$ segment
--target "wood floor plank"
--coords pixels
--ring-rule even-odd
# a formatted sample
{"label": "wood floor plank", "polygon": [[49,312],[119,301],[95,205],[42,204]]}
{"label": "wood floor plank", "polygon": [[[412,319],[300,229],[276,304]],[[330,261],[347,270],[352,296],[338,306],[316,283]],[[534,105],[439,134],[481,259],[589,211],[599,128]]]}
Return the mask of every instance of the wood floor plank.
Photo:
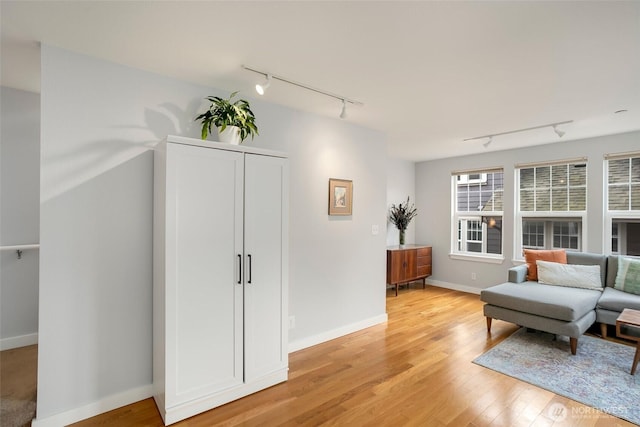
{"label": "wood floor plank", "polygon": [[[315,426],[464,426],[475,427],[498,426],[573,426],[588,427],[615,426],[628,427],[633,425],[547,391],[471,363],[473,359],[499,343],[518,329],[516,325],[494,320],[491,334],[487,334],[479,296],[430,286],[426,287],[401,288],[398,298],[393,290],[387,292],[388,323],[376,326],[290,354],[289,381],[175,424],[182,427],[219,426],[277,426],[288,425]],[[104,426],[124,427],[133,425],[160,426],[162,422],[152,398],[75,424],[81,427]],[[560,423],[549,411],[556,402],[582,416],[570,416]]]}

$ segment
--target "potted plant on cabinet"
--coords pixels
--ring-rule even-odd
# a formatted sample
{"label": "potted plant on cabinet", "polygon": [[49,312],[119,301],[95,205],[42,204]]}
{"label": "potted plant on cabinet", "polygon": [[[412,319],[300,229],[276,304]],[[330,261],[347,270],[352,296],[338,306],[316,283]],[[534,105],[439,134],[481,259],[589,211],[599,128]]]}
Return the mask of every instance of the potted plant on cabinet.
{"label": "potted plant on cabinet", "polygon": [[406,203],[404,205],[401,203],[397,206],[393,203],[390,209],[389,220],[399,229],[399,244],[404,246],[405,240],[405,232],[410,222],[417,214],[417,210],[413,204],[410,204],[410,200],[408,196]]}
{"label": "potted plant on cabinet", "polygon": [[205,112],[197,116],[194,120],[200,120],[202,124],[201,136],[204,141],[211,132],[213,126],[217,127],[220,138],[222,142],[229,142],[236,145],[242,142],[249,136],[253,137],[258,134],[258,130],[255,124],[255,116],[250,107],[249,102],[243,99],[233,100],[238,91],[231,93],[230,97],[225,99],[217,96],[210,96],[205,98],[212,102],[209,109]]}

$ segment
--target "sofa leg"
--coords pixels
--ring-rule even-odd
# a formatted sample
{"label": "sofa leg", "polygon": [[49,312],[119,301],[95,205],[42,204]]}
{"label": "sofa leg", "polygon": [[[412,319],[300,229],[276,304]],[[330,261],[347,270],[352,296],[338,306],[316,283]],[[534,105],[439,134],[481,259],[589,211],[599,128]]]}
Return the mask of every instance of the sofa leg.
{"label": "sofa leg", "polygon": [[492,317],[486,317],[487,331],[489,334],[491,331]]}
{"label": "sofa leg", "polygon": [[607,324],[603,323],[600,323],[601,334],[602,338],[607,338]]}
{"label": "sofa leg", "polygon": [[577,345],[578,339],[576,338],[570,337],[570,343],[571,353],[572,355],[576,355],[577,349]]}

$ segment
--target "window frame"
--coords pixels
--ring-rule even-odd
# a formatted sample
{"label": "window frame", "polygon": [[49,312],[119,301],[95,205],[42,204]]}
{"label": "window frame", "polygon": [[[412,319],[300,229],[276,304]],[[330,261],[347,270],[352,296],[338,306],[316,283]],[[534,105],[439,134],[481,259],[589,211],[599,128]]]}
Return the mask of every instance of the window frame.
{"label": "window frame", "polygon": [[[504,167],[493,167],[491,168],[483,168],[466,171],[453,171],[451,181],[451,222],[450,227],[451,233],[450,258],[501,264],[504,260],[504,232],[500,231],[500,254],[487,253],[488,232],[490,219],[498,217],[502,225],[504,222],[504,203],[501,211],[485,211],[481,210],[473,211],[458,211],[458,185],[477,184],[481,186],[488,185],[488,174],[502,173],[502,184],[501,188],[504,196]],[[482,234],[482,242],[467,239],[467,225],[470,221],[477,221],[482,227],[476,231]],[[481,243],[481,252],[474,252],[462,249],[469,242]],[[469,179],[468,175],[480,174],[480,179]],[[492,197],[496,193],[495,186],[491,189]],[[480,188],[480,193],[484,192]]]}
{"label": "window frame", "polygon": [[[569,251],[583,252],[587,245],[587,231],[588,215],[587,217],[589,199],[588,158],[579,158],[524,164],[515,164],[514,169],[514,235],[513,260],[519,262],[524,261],[523,250],[523,221],[528,218],[532,221],[543,221],[544,247],[535,246],[535,249],[562,249],[554,245],[554,223],[563,222],[579,221],[578,249],[564,248]],[[542,211],[521,211],[520,174],[521,169],[569,165],[585,164],[585,210],[570,210],[570,201],[567,205],[567,211],[554,210]],[[553,187],[551,180],[549,186],[550,192]],[[534,185],[533,189],[538,188]],[[569,185],[566,190],[569,191]],[[552,208],[552,202],[549,207]]]}
{"label": "window frame", "polygon": [[[640,158],[640,152],[628,152],[626,153],[605,154],[603,162],[603,204],[604,209],[603,232],[603,248],[605,254],[613,254],[618,255],[626,252],[627,243],[625,234],[621,232],[621,224],[618,225],[617,236],[617,251],[613,252],[612,241],[613,237],[612,228],[614,221],[624,222],[624,228],[628,222],[640,222],[640,209],[636,210],[632,210],[630,205],[628,210],[609,210],[609,160],[615,160]],[[628,185],[635,183],[629,175]]]}

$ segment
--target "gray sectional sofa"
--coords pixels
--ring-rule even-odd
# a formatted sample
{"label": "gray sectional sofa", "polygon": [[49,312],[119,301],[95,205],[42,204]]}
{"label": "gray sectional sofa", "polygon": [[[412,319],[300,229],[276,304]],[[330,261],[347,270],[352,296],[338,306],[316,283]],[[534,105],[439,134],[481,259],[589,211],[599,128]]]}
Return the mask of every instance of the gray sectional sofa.
{"label": "gray sectional sofa", "polygon": [[481,300],[486,303],[483,309],[487,322],[487,331],[491,331],[492,319],[498,319],[526,327],[569,337],[571,353],[576,355],[578,339],[584,332],[596,322],[600,322],[603,338],[607,333],[607,325],[614,325],[617,318],[624,308],[640,309],[640,295],[628,293],[613,288],[618,268],[618,257],[567,251],[567,264],[590,265],[599,265],[602,285],[602,290],[587,289],[550,285],[527,281],[527,264],[514,267],[509,270],[508,282],[485,289],[481,291]]}

